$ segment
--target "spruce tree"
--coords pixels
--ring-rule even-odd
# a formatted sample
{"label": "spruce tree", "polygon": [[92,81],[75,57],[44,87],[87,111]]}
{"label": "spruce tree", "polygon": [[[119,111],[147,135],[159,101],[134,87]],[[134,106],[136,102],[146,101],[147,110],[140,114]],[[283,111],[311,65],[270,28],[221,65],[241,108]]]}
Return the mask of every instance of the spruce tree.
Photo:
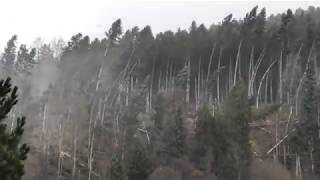
{"label": "spruce tree", "polygon": [[19,49],[17,57],[16,68],[18,71],[24,73],[28,74],[32,73],[30,72],[33,67],[36,63],[35,58],[34,60],[36,53],[36,49],[34,48],[29,51],[26,46],[27,45],[22,44]]}
{"label": "spruce tree", "polygon": [[316,96],[317,98],[317,86],[315,76],[314,61],[308,61],[307,68],[304,82],[303,83],[302,105],[301,114],[301,120],[297,126],[295,131],[290,137],[290,144],[292,149],[294,153],[298,154],[300,156],[304,156],[304,155],[308,157],[310,153],[315,154],[313,160],[315,163],[315,170],[319,172],[320,165],[319,165],[318,161],[320,161],[320,155],[319,149],[320,151],[319,143],[320,143],[318,135],[318,126],[317,122],[318,106]]}
{"label": "spruce tree", "polygon": [[22,135],[24,131],[25,119],[24,117],[17,119],[16,126],[12,131],[8,130],[5,120],[6,120],[8,114],[12,109],[14,105],[18,102],[17,98],[17,93],[18,87],[12,87],[10,77],[5,80],[0,80],[0,175],[1,179],[8,180],[20,180],[24,172],[24,168],[23,161],[26,160],[28,151],[29,151],[29,147],[25,144],[21,144]]}
{"label": "spruce tree", "polygon": [[9,41],[8,41],[1,59],[2,63],[6,66],[7,72],[10,73],[13,67],[16,56],[16,47],[17,35],[13,35]]}
{"label": "spruce tree", "polygon": [[317,108],[316,91],[317,87],[315,76],[314,62],[310,61],[307,66],[307,68],[305,80],[303,84],[303,100],[302,104],[303,108],[302,112],[305,129],[307,138],[307,142],[313,141],[318,136],[317,123]]}
{"label": "spruce tree", "polygon": [[165,134],[166,138],[165,152],[171,157],[178,158],[183,158],[187,151],[186,138],[186,131],[184,125],[181,108],[176,111],[176,113],[174,116],[174,123],[170,128],[169,126],[169,131]]}
{"label": "spruce tree", "polygon": [[117,43],[120,39],[120,37],[119,37],[122,33],[121,19],[119,19],[114,22],[113,23],[111,27],[108,31],[108,32],[105,33],[108,38],[110,41],[110,45],[113,45]]}
{"label": "spruce tree", "polygon": [[234,87],[226,98],[220,110],[216,113],[215,117],[210,126],[210,132],[212,132],[210,142],[212,145],[214,161],[214,166],[213,168],[217,176],[224,180],[243,179],[249,180],[249,170],[251,159],[251,151],[249,141],[249,122],[251,119],[250,103],[247,94],[247,87],[242,81]]}
{"label": "spruce tree", "polygon": [[125,178],[125,177],[121,161],[118,155],[116,154],[115,153],[112,157],[111,165],[110,170],[110,180],[124,180]]}
{"label": "spruce tree", "polygon": [[[208,159],[207,157],[209,153],[213,153],[209,150],[214,146],[211,142],[212,138],[214,139],[217,137],[215,133],[218,132],[214,130],[215,123],[214,125],[214,119],[208,107],[204,106],[205,107],[201,107],[197,114],[196,129],[195,127],[194,143],[192,147],[191,160],[201,169],[208,170],[212,170],[210,169],[206,169],[208,164],[208,162],[212,161],[212,159]],[[214,143],[218,143],[218,141],[214,141]],[[214,149],[219,149],[216,147],[214,147]]]}

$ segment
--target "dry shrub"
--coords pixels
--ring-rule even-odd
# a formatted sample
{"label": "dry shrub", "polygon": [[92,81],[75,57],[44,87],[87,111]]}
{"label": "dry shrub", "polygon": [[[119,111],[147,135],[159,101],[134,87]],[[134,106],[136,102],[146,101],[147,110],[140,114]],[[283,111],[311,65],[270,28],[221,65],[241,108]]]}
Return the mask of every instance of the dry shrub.
{"label": "dry shrub", "polygon": [[291,176],[289,171],[283,167],[280,163],[267,160],[268,161],[263,161],[258,159],[254,159],[251,165],[251,179],[258,180],[292,180]]}

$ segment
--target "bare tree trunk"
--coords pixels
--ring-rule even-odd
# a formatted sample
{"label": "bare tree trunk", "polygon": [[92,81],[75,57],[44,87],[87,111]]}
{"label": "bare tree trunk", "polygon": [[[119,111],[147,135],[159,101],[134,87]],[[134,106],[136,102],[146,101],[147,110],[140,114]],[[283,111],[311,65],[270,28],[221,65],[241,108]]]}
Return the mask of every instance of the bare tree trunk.
{"label": "bare tree trunk", "polygon": [[168,84],[169,78],[168,80],[169,72],[169,60],[167,66],[166,70],[165,83],[165,92],[167,92],[168,88]]}
{"label": "bare tree trunk", "polygon": [[216,45],[214,45],[211,52],[209,62],[207,73],[206,82],[206,90],[205,91],[207,96],[208,89],[209,81],[209,80],[211,73],[211,66],[214,53]]}
{"label": "bare tree trunk", "polygon": [[264,96],[265,104],[269,103],[268,102],[268,91],[269,77],[269,72],[266,77],[265,86],[265,98]]}
{"label": "bare tree trunk", "polygon": [[251,75],[249,83],[250,93],[252,96],[254,93],[254,84],[258,70],[264,57],[265,52],[265,48],[261,53],[258,59],[256,64],[255,65],[252,70],[252,75]]}
{"label": "bare tree trunk", "polygon": [[155,61],[154,61],[152,69],[151,77],[150,92],[149,91],[150,95],[149,102],[150,100],[149,105],[149,109],[152,110],[152,105],[153,91],[154,77],[155,65]]}
{"label": "bare tree trunk", "polygon": [[146,108],[145,106],[146,110],[145,108],[146,113],[149,113],[149,106],[150,108],[149,101],[149,96],[150,98],[149,92],[149,88],[146,94]]}
{"label": "bare tree trunk", "polygon": [[238,49],[236,60],[236,62],[234,70],[233,87],[236,83],[237,79],[237,72],[241,73],[240,72],[239,70],[238,72],[238,68],[240,59],[240,52],[242,44],[242,39],[239,44]]}
{"label": "bare tree trunk", "polygon": [[94,136],[95,135],[94,132],[93,132],[91,140],[91,144],[89,154],[89,167],[88,180],[91,180],[92,173],[93,167],[92,169],[93,159],[93,150]]}
{"label": "bare tree trunk", "polygon": [[128,77],[126,82],[126,86],[125,89],[126,87],[125,98],[125,106],[128,106],[129,102],[129,88],[131,81],[131,77],[132,76]]}
{"label": "bare tree trunk", "polygon": [[62,161],[63,157],[62,152],[62,142],[63,140],[62,137],[63,139],[62,135],[63,137],[62,130],[63,132],[62,127],[62,120],[61,118],[59,125],[59,137],[58,152],[58,166],[57,175],[57,179],[60,179],[61,175],[62,167]]}
{"label": "bare tree trunk", "polygon": [[222,54],[222,49],[220,49],[219,57],[218,61],[217,74],[217,100],[219,105],[221,101],[220,100],[220,75],[221,71],[220,67]]}
{"label": "bare tree trunk", "polygon": [[194,84],[195,90],[195,107],[196,111],[198,107],[197,108],[198,102],[198,97],[197,93],[198,95],[197,88],[198,90],[197,85],[198,87],[197,82],[197,77],[195,77],[195,84],[194,82],[195,86]]}
{"label": "bare tree trunk", "polygon": [[190,100],[190,78],[191,74],[190,67],[190,58],[187,63],[187,80],[186,95],[186,103],[189,104]]}
{"label": "bare tree trunk", "polygon": [[[73,153],[72,157],[73,161],[72,174],[72,179],[75,180],[76,178],[76,174],[77,168],[76,164],[77,160],[77,142],[78,140],[76,135],[73,140]],[[77,129],[77,125],[74,126],[76,126],[75,130],[77,131],[78,127]]]}
{"label": "bare tree trunk", "polygon": [[[93,114],[94,108],[94,104],[92,104],[90,108],[89,120],[88,133],[88,152],[90,151],[91,145],[92,139],[91,141],[92,129]],[[90,163],[90,154],[88,154],[88,167]]]}
{"label": "bare tree trunk", "polygon": [[[279,64],[279,103],[282,104],[283,97],[282,84],[282,65],[283,61],[282,56],[283,52],[281,49]],[[280,112],[281,110],[281,105],[280,107]]]}
{"label": "bare tree trunk", "polygon": [[258,108],[259,104],[260,91],[261,91],[262,84],[264,80],[264,79],[267,75],[272,67],[277,61],[275,61],[271,63],[265,72],[260,80],[260,81],[257,94],[256,99],[256,108]]}
{"label": "bare tree trunk", "polygon": [[161,84],[162,76],[162,72],[161,70],[159,74],[158,85],[158,91],[161,91],[162,89]]}
{"label": "bare tree trunk", "polygon": [[300,180],[302,180],[302,174],[301,165],[300,156],[296,154],[296,173],[295,173],[297,178]]}
{"label": "bare tree trunk", "polygon": [[42,130],[41,141],[40,141],[42,144],[42,158],[43,156],[42,163],[42,167],[41,178],[44,179],[47,173],[47,154],[48,156],[47,149],[47,143],[48,145],[47,138],[47,130],[46,123],[47,125],[46,119],[47,105],[45,102],[42,107],[41,115],[42,123]]}
{"label": "bare tree trunk", "polygon": [[[277,113],[277,116],[275,120],[276,120],[275,125],[275,144],[278,144],[279,140],[279,113]],[[279,150],[278,145],[275,149],[276,157],[277,159],[279,156]]]}
{"label": "bare tree trunk", "polygon": [[273,84],[272,75],[271,73],[270,84],[270,102],[272,105],[273,101]]}
{"label": "bare tree trunk", "polygon": [[98,119],[96,115],[93,125],[92,130],[92,135],[90,145],[89,158],[88,162],[89,160],[89,167],[88,180],[91,180],[91,178],[93,170],[93,163],[94,159],[93,154],[94,145],[95,135],[95,131],[97,124],[97,119]]}
{"label": "bare tree trunk", "polygon": [[229,78],[228,76],[229,81],[228,92],[232,87],[233,81],[232,77],[233,77],[232,71],[233,67],[232,69],[232,62],[230,57],[229,59],[229,76],[228,74]]}
{"label": "bare tree trunk", "polygon": [[249,98],[252,94],[251,95],[251,90],[250,83],[252,75],[253,64],[254,54],[254,47],[252,47],[250,57],[249,67],[248,80],[248,94]]}
{"label": "bare tree trunk", "polygon": [[197,101],[198,99],[197,103],[197,107],[196,105],[197,109],[196,107],[197,110],[199,108],[200,100],[200,94],[201,80],[201,56],[199,59],[198,75],[198,79],[197,84],[198,85],[197,89],[198,87],[197,92]]}
{"label": "bare tree trunk", "polygon": [[314,157],[313,156],[314,146],[312,141],[311,146],[310,154],[311,166],[311,173],[314,174]]}

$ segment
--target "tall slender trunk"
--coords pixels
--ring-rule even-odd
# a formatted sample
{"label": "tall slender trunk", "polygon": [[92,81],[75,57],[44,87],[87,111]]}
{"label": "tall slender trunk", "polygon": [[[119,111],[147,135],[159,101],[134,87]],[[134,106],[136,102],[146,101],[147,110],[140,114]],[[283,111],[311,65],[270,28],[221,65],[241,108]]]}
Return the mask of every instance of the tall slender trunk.
{"label": "tall slender trunk", "polygon": [[209,80],[211,73],[211,66],[213,58],[213,57],[215,50],[216,45],[214,45],[211,51],[209,62],[207,72],[206,82],[205,85],[206,83],[205,95],[207,95],[208,91]]}
{"label": "tall slender trunk", "polygon": [[220,79],[221,67],[220,69],[221,61],[222,53],[222,49],[220,49],[218,61],[217,74],[217,100],[219,105],[221,101],[220,100]]}
{"label": "tall slender trunk", "polygon": [[42,106],[41,111],[42,127],[42,131],[41,138],[40,142],[42,143],[42,168],[41,177],[43,180],[46,176],[47,172],[47,157],[48,159],[47,146],[48,142],[47,141],[47,127],[46,117],[47,109],[47,105],[45,102]]}
{"label": "tall slender trunk", "polygon": [[[282,65],[283,61],[282,56],[283,56],[283,52],[281,49],[279,64],[279,103],[282,104],[283,97],[282,84]],[[280,105],[280,109],[281,111],[281,107]]]}
{"label": "tall slender trunk", "polygon": [[197,106],[196,110],[197,109],[199,108],[200,100],[200,95],[201,87],[200,89],[201,85],[201,58],[200,56],[199,61],[198,73],[198,77],[197,86],[198,84],[197,89],[197,98],[198,102],[197,100],[197,104],[196,108]]}
{"label": "tall slender trunk", "polygon": [[261,91],[262,84],[264,80],[264,79],[267,75],[272,67],[277,61],[275,61],[271,63],[265,72],[260,80],[260,81],[257,94],[256,99],[256,108],[258,108],[259,104],[260,91]]}
{"label": "tall slender trunk", "polygon": [[251,89],[250,85],[252,74],[253,65],[254,53],[254,47],[252,47],[250,55],[249,69],[248,76],[248,95],[249,97],[253,94],[251,94]]}
{"label": "tall slender trunk", "polygon": [[238,47],[238,50],[236,58],[236,62],[234,70],[233,87],[236,83],[237,79],[237,74],[239,71],[239,77],[240,75],[240,71],[238,69],[240,58],[240,53],[242,44],[242,40],[241,40]]}
{"label": "tall slender trunk", "polygon": [[190,80],[191,76],[190,65],[190,59],[188,59],[187,62],[187,83],[186,87],[187,85],[186,90],[186,103],[189,104],[190,100]]}

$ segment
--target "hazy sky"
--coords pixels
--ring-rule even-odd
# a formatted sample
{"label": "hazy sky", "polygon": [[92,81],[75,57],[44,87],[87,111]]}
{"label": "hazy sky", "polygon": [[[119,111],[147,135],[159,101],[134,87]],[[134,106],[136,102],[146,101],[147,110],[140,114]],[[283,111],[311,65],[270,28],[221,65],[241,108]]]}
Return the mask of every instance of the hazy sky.
{"label": "hazy sky", "polygon": [[92,37],[103,37],[105,30],[109,27],[112,22],[118,18],[122,19],[124,29],[130,28],[136,25],[140,27],[150,24],[154,33],[167,30],[175,30],[179,27],[184,29],[189,27],[192,20],[196,20],[199,24],[203,23],[208,26],[213,23],[219,23],[228,13],[233,13],[235,18],[242,18],[250,9],[256,5],[260,7],[266,7],[268,14],[284,12],[287,8],[296,9],[300,7],[304,9],[311,5],[316,6],[320,6],[320,1],[238,1],[204,1],[200,0],[194,1],[171,0],[161,1],[142,1],[132,0],[128,1],[118,0],[1,0],[0,13],[0,20],[1,24],[0,33],[0,48],[2,49],[7,40],[14,34],[18,34],[18,43],[32,43],[35,38],[40,36],[48,41],[55,37],[61,37],[67,40],[74,34],[78,32],[89,35]]}

